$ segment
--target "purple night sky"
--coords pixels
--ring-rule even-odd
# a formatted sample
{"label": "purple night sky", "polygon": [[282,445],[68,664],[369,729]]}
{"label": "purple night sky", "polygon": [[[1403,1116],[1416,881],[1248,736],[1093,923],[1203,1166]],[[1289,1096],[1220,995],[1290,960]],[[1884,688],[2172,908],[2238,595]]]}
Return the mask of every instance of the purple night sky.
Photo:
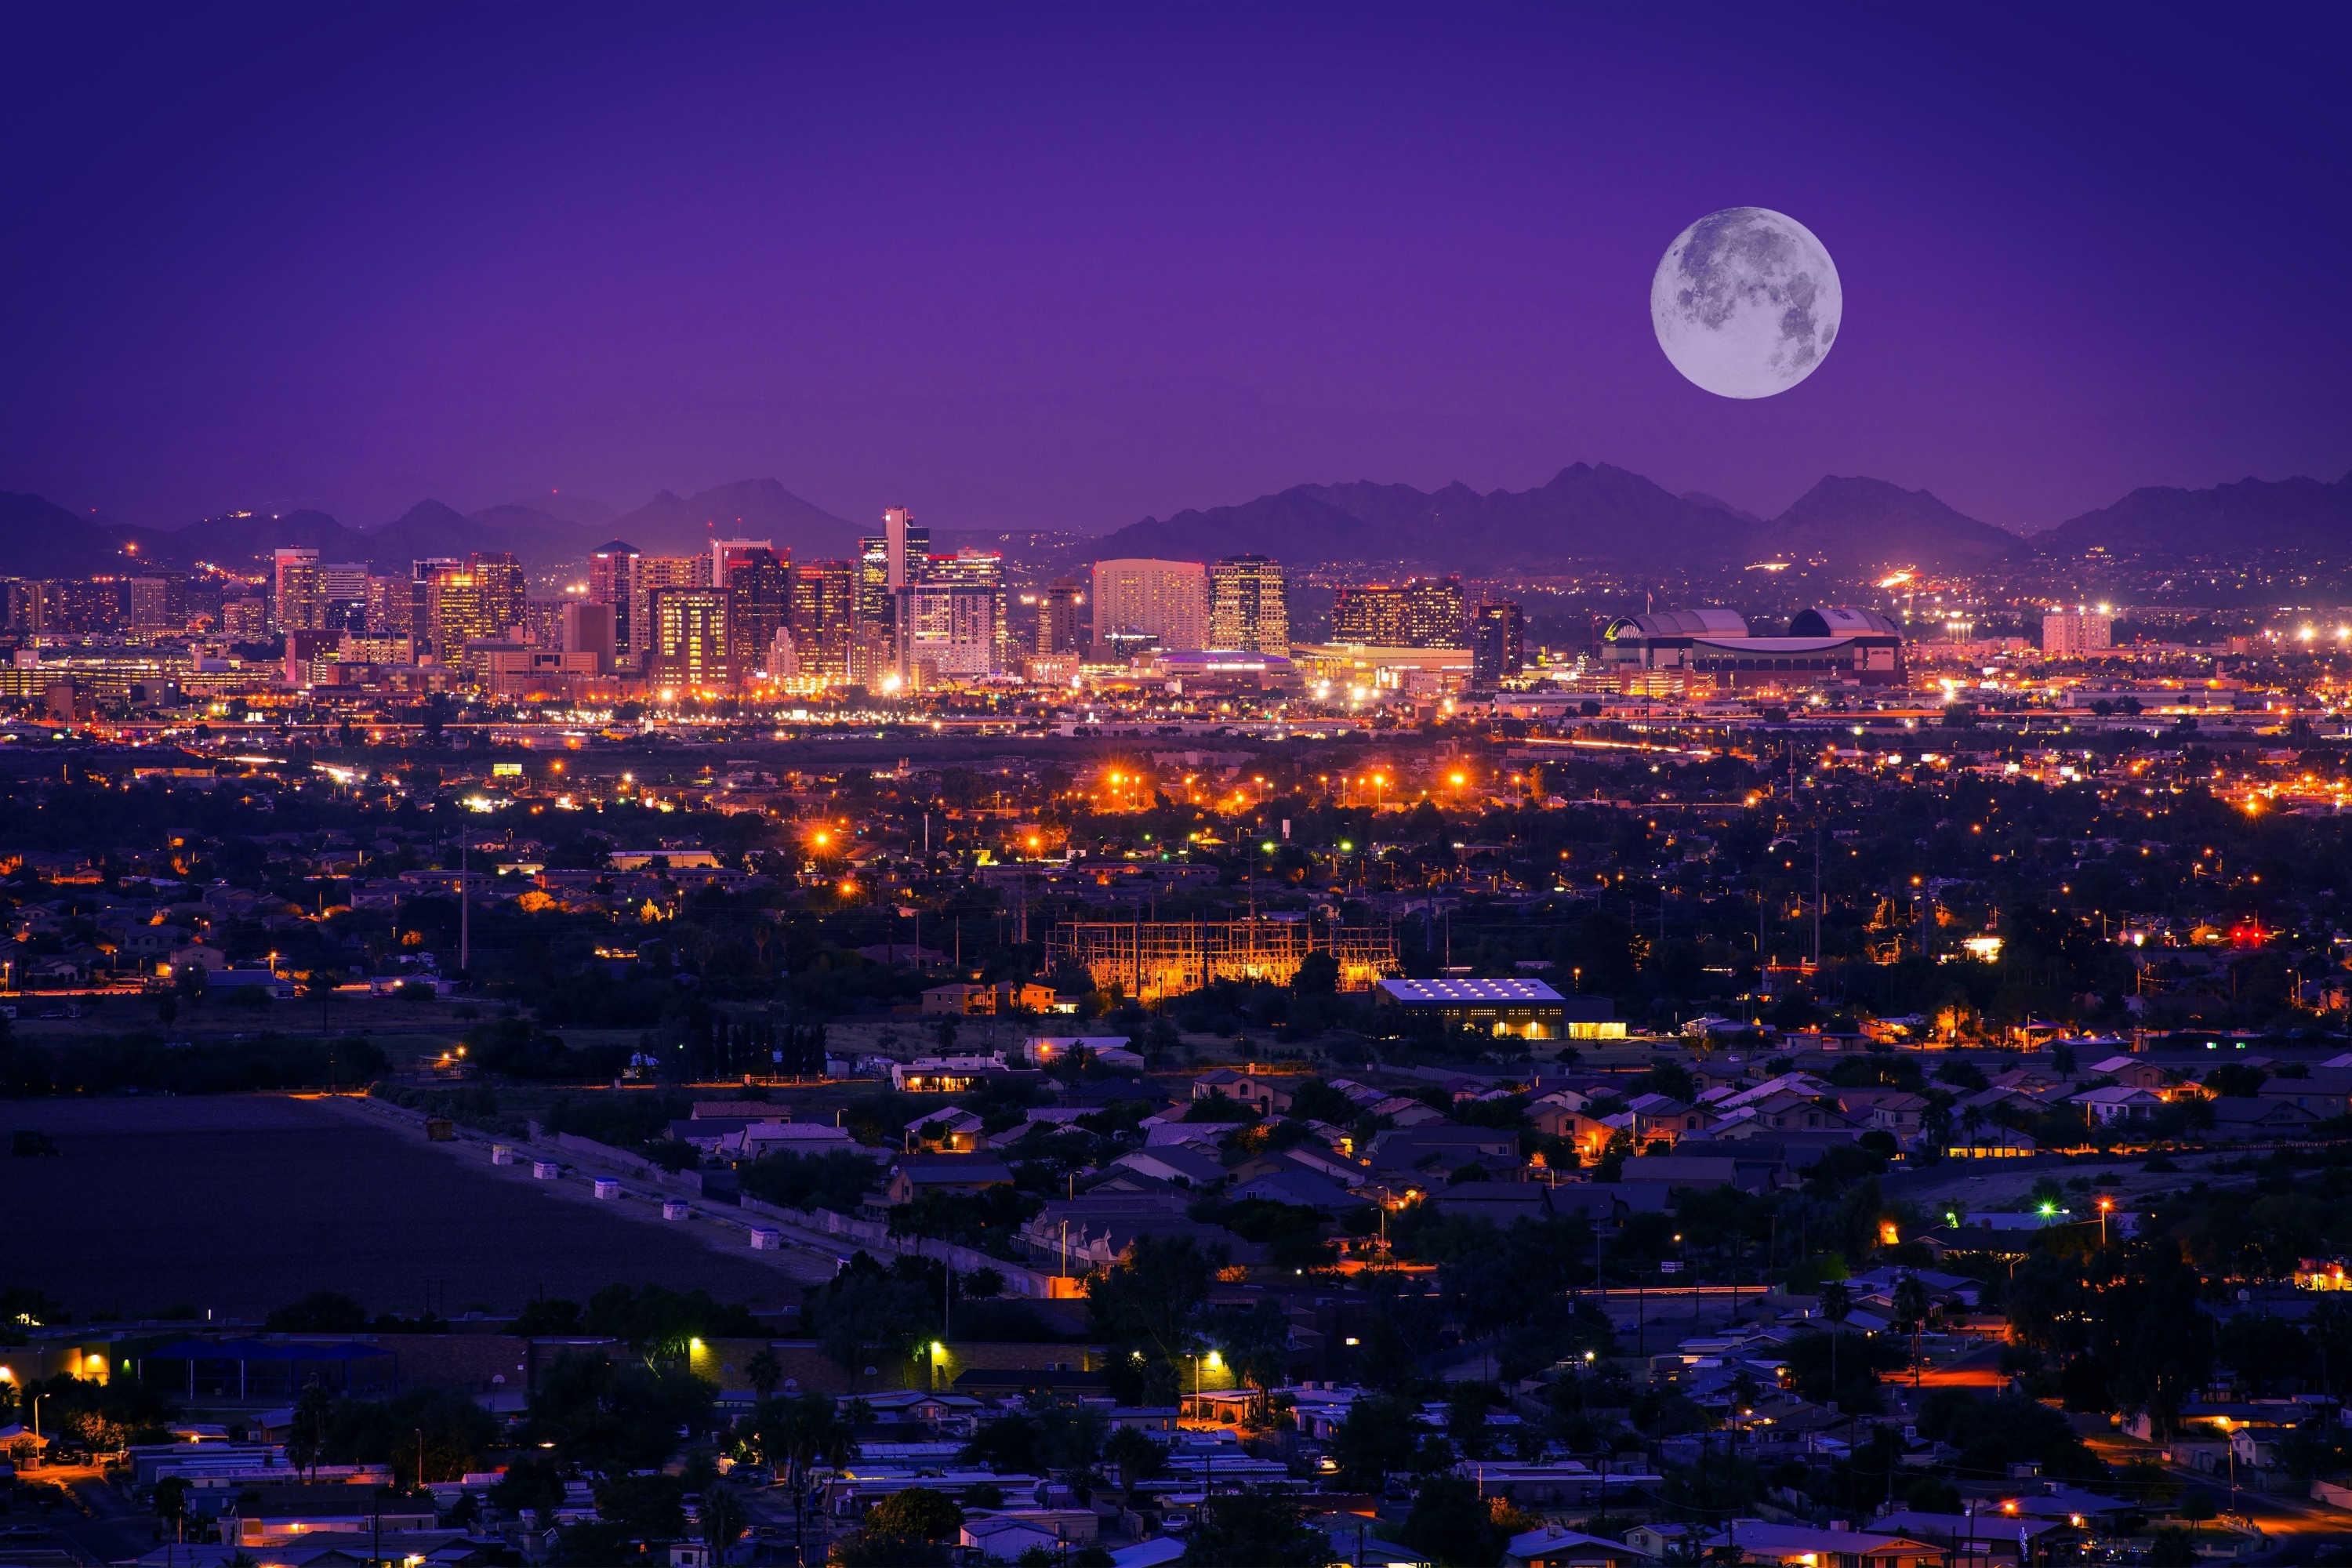
{"label": "purple night sky", "polygon": [[[2352,459],[2352,310],[2340,274],[2352,225],[2341,79],[2352,12],[2210,8],[2174,22],[2152,8],[1108,6],[317,6],[15,7],[0,33],[16,68],[0,116],[0,487],[164,526],[234,507],[317,506],[371,527],[430,494],[468,510],[560,487],[618,505],[761,475],[857,520],[901,501],[938,526],[1105,528],[1315,479],[1525,487],[1576,459],[1612,462],[1769,514],[1825,472],[1874,474],[2010,527],[2039,528],[2145,485],[2344,473]],[[1651,337],[1649,275],[1683,225],[1734,204],[1778,207],[1822,237],[1844,278],[1844,333],[1819,374],[1777,399],[1733,404],[1684,383]]]}

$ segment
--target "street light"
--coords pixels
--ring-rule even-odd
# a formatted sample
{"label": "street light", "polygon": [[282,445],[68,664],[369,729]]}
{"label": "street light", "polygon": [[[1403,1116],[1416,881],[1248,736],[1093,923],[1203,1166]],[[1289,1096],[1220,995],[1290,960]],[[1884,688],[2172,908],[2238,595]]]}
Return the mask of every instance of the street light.
{"label": "street light", "polygon": [[2106,1223],[2108,1212],[2113,1208],[2113,1199],[2103,1195],[2098,1202],[2098,1206],[2101,1227],[2101,1243],[2103,1250],[2107,1243]]}

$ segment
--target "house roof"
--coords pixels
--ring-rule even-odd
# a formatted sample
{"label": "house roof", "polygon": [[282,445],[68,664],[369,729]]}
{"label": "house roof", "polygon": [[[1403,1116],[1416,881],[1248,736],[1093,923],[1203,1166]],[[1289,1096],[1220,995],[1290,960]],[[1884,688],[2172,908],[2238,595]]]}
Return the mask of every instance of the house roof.
{"label": "house roof", "polygon": [[1542,982],[1525,979],[1387,979],[1380,981],[1377,987],[1391,1000],[1402,1004],[1438,1005],[1505,1005],[1559,1004],[1565,1000],[1559,992]]}

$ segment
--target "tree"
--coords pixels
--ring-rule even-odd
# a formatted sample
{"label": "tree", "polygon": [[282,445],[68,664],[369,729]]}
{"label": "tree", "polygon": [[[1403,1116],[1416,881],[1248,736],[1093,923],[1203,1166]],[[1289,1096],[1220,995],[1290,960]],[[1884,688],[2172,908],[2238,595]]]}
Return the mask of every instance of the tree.
{"label": "tree", "polygon": [[321,1037],[329,1033],[328,1010],[332,995],[342,982],[341,974],[333,970],[313,969],[303,976],[303,988],[308,994],[319,1000],[321,1005]]}
{"label": "tree", "polygon": [[314,1477],[319,1456],[323,1447],[333,1402],[331,1394],[316,1379],[305,1387],[296,1403],[287,1441],[288,1461],[298,1470],[310,1470]]}
{"label": "tree", "polygon": [[1897,1284],[1892,1297],[1892,1303],[1899,1329],[1909,1333],[1912,1340],[1912,1370],[1915,1388],[1918,1387],[1920,1375],[1919,1358],[1920,1339],[1931,1309],[1930,1300],[1925,1285],[1915,1275],[1906,1274]]}
{"label": "tree", "polygon": [[271,1311],[265,1321],[265,1330],[277,1333],[349,1333],[365,1331],[369,1321],[366,1310],[354,1298],[341,1292],[320,1289],[289,1306]]}
{"label": "tree", "polygon": [[1391,1475],[1411,1470],[1418,1447],[1416,1426],[1418,1405],[1400,1397],[1380,1394],[1356,1399],[1333,1436],[1329,1454],[1348,1487],[1378,1493]]}
{"label": "tree", "polygon": [[845,1459],[853,1446],[852,1433],[832,1398],[820,1393],[764,1399],[755,1407],[751,1419],[751,1436],[754,1447],[767,1463],[782,1468],[788,1483],[794,1481],[798,1471],[817,1463],[835,1465]]}
{"label": "tree", "polygon": [[929,1541],[940,1541],[957,1535],[965,1521],[962,1509],[944,1493],[929,1488],[911,1487],[892,1494],[868,1510],[864,1522],[867,1531]]}
{"label": "tree", "polygon": [[1170,1447],[1134,1427],[1121,1426],[1112,1432],[1103,1445],[1102,1460],[1114,1470],[1121,1489],[1131,1489],[1139,1483],[1164,1474]]}
{"label": "tree", "polygon": [[684,1536],[683,1482],[677,1477],[664,1474],[613,1476],[598,1482],[594,1489],[598,1514],[635,1536],[649,1540],[668,1541]]}
{"label": "tree", "polygon": [[504,1512],[515,1515],[550,1512],[562,1504],[566,1493],[561,1470],[555,1459],[537,1454],[525,1454],[512,1460],[504,1476],[487,1491],[488,1500]]}
{"label": "tree", "polygon": [[772,1396],[782,1381],[782,1367],[772,1348],[764,1347],[751,1356],[746,1364],[745,1374],[756,1394],[763,1400]]}
{"label": "tree", "polygon": [[1137,1240],[1127,1259],[1088,1279],[1089,1321],[1095,1333],[1107,1342],[1114,1378],[1128,1384],[1121,1394],[1139,1404],[1175,1404],[1180,1393],[1179,1365],[1199,1347],[1200,1319],[1216,1269],[1224,1262],[1222,1249],[1203,1251],[1191,1237],[1142,1236]]}
{"label": "tree", "polygon": [[1495,1525],[1492,1510],[1471,1479],[1445,1474],[1423,1481],[1400,1535],[1400,1540],[1444,1568],[1490,1568],[1498,1562],[1508,1541]]}
{"label": "tree", "polygon": [[1842,1336],[1842,1326],[1853,1311],[1853,1299],[1850,1289],[1841,1281],[1832,1281],[1824,1285],[1820,1298],[1822,1313],[1832,1323],[1830,1354],[1832,1388],[1837,1387],[1836,1360],[1837,1342]]}
{"label": "tree", "polygon": [[750,1521],[746,1507],[730,1489],[719,1488],[705,1492],[699,1510],[699,1528],[701,1538],[710,1549],[716,1560],[723,1562],[728,1552],[748,1529]]}
{"label": "tree", "polygon": [[1210,1332],[1237,1378],[1258,1390],[1259,1414],[1265,1411],[1273,1389],[1287,1379],[1290,1329],[1288,1316],[1280,1301],[1264,1297],[1248,1307],[1230,1309],[1213,1315]]}
{"label": "tree", "polygon": [[1304,1523],[1300,1505],[1287,1494],[1252,1488],[1240,1492],[1211,1496],[1202,1502],[1181,1561],[1189,1568],[1319,1568],[1330,1560],[1331,1547],[1326,1537]]}

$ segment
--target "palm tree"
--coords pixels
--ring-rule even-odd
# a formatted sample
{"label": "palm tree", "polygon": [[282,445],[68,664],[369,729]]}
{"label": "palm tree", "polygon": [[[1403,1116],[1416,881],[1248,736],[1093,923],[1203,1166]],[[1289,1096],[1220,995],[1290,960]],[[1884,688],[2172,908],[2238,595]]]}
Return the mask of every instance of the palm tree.
{"label": "palm tree", "polygon": [[1843,1324],[1853,1311],[1853,1300],[1850,1290],[1842,1281],[1831,1281],[1823,1286],[1821,1295],[1822,1309],[1824,1316],[1831,1321],[1831,1393],[1834,1400],[1839,1387],[1837,1373],[1837,1350]]}
{"label": "palm tree", "polygon": [[1898,1283],[1893,1294],[1893,1306],[1900,1326],[1911,1334],[1912,1342],[1912,1368],[1915,1390],[1920,1384],[1920,1337],[1932,1306],[1925,1285],[1914,1275],[1906,1274]]}
{"label": "palm tree", "polygon": [[757,1394],[763,1400],[772,1397],[782,1381],[782,1368],[772,1347],[763,1347],[747,1361],[746,1376]]}

